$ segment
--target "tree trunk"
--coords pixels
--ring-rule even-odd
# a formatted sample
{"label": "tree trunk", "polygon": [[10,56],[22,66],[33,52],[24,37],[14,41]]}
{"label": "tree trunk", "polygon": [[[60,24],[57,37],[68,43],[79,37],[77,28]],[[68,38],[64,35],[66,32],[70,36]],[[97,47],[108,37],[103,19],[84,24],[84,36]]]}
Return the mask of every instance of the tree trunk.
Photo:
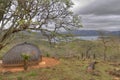
{"label": "tree trunk", "polygon": [[24,60],[24,66],[23,64],[24,67],[25,72],[28,68],[28,60]]}
{"label": "tree trunk", "polygon": [[84,57],[84,53],[81,53],[81,59],[85,58]]}
{"label": "tree trunk", "polygon": [[104,61],[106,61],[106,53],[104,53]]}
{"label": "tree trunk", "polygon": [[94,53],[93,55],[93,59],[96,59],[96,55]]}
{"label": "tree trunk", "polygon": [[108,47],[104,46],[104,51],[103,58],[105,62],[106,60],[107,55],[106,54],[107,48]]}

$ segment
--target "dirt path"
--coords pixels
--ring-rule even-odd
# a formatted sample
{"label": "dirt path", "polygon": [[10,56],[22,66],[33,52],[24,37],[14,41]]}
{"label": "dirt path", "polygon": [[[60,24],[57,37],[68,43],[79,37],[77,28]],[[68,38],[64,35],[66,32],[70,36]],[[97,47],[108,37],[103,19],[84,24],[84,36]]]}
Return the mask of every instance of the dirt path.
{"label": "dirt path", "polygon": [[[59,61],[53,58],[43,57],[42,60],[42,62],[38,63],[40,64],[35,66],[31,66],[27,69],[29,70],[34,68],[38,68],[51,67],[56,65],[59,64]],[[23,71],[24,70],[23,67],[17,67],[11,68],[13,67],[7,68],[3,68],[5,67],[0,66],[0,72],[14,72]]]}

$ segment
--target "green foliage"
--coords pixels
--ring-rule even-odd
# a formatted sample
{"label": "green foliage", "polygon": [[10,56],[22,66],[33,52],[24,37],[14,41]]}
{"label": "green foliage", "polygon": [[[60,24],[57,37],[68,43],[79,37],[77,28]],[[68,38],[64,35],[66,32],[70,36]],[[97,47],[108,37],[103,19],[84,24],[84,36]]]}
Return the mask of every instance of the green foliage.
{"label": "green foliage", "polygon": [[68,8],[70,8],[73,4],[74,3],[70,0],[60,0],[65,3]]}
{"label": "green foliage", "polygon": [[2,20],[3,16],[5,13],[5,11],[8,6],[10,6],[10,0],[0,0],[0,22]]}
{"label": "green foliage", "polygon": [[38,72],[32,71],[31,71],[31,72],[26,75],[32,77],[39,75],[36,73]]}
{"label": "green foliage", "polygon": [[19,76],[18,75],[17,80],[23,80],[23,78]]}
{"label": "green foliage", "polygon": [[24,70],[27,70],[28,68],[28,62],[29,64],[28,60],[30,59],[31,55],[27,53],[22,53],[21,57],[23,58],[24,66],[23,64]]}
{"label": "green foliage", "polygon": [[21,25],[25,24],[25,20],[22,20],[18,21],[19,25]]}
{"label": "green foliage", "polygon": [[29,60],[31,56],[30,54],[26,53],[22,53],[21,56],[23,59],[24,60]]}
{"label": "green foliage", "polygon": [[46,57],[50,57],[50,54],[48,53],[47,52]]}

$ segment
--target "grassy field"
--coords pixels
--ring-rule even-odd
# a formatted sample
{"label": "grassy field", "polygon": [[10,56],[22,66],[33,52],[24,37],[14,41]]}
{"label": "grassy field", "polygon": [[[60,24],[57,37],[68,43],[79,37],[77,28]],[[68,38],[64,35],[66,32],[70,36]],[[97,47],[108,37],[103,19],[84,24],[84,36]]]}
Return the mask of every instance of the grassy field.
{"label": "grassy field", "polygon": [[[116,42],[108,42],[107,45],[107,52],[106,50],[107,57],[107,61],[103,61],[103,52],[104,48],[103,47],[103,43],[100,41],[90,41],[76,40],[69,42],[62,42],[57,44],[53,46],[50,46],[47,42],[39,40],[37,40],[34,38],[30,39],[26,41],[29,42],[33,43],[37,45],[38,45],[43,55],[43,56],[52,57],[59,59],[60,63],[60,64],[53,67],[42,68],[38,69],[34,69],[26,71],[13,73],[0,73],[0,80],[114,80],[115,76],[110,75],[108,71],[113,70],[116,68],[119,68],[120,70],[120,66],[113,66],[109,64],[111,63],[117,63],[120,61],[120,57],[119,46],[120,46],[119,42],[115,41]],[[12,47],[18,43],[21,43],[22,42],[27,40],[25,40],[21,41],[21,40],[18,42],[19,41],[14,41],[3,49],[0,53],[1,59],[2,57],[2,55],[6,52]],[[94,61],[95,61],[99,62],[95,65],[95,70],[92,72],[87,72],[87,67],[89,64],[90,63]],[[89,58],[86,58],[85,54],[87,53],[89,54]],[[95,60],[93,57],[95,53]]]}
{"label": "grassy field", "polygon": [[48,68],[50,67],[45,68],[35,69],[23,72],[11,73],[1,74],[0,76],[0,80],[112,80],[113,76],[111,76],[106,72],[105,71],[113,68],[114,67],[107,65],[109,64],[103,63],[100,62],[100,63],[96,65],[96,71],[95,69],[96,74],[94,73],[90,73],[86,72],[86,70],[87,66],[90,61],[82,61],[74,59],[60,59],[60,62],[62,62],[58,65],[54,67]]}

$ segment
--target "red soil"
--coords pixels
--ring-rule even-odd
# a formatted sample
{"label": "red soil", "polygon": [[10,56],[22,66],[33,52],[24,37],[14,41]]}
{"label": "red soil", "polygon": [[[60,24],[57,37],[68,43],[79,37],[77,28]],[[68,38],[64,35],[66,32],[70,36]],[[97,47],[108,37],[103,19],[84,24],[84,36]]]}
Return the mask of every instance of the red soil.
{"label": "red soil", "polygon": [[[29,70],[34,68],[38,68],[51,67],[56,65],[59,64],[59,61],[53,58],[43,57],[42,60],[42,62],[38,63],[40,64],[35,66],[31,66],[27,69]],[[9,72],[7,71],[12,72],[24,71],[23,67],[9,67],[5,68],[1,66],[0,67],[0,72]]]}

